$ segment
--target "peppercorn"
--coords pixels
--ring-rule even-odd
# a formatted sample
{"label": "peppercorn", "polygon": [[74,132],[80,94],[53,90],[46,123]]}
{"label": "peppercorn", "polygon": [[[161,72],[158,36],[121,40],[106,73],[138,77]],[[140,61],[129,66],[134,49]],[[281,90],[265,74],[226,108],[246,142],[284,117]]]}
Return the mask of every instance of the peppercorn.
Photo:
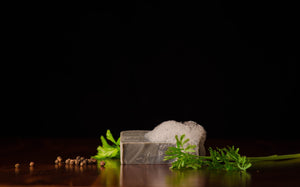
{"label": "peppercorn", "polygon": [[101,161],[100,164],[100,166],[103,166],[101,167],[105,166],[105,161]]}
{"label": "peppercorn", "polygon": [[62,157],[60,156],[57,157],[58,162],[61,162],[62,161]]}
{"label": "peppercorn", "polygon": [[85,163],[87,162],[82,161],[81,163],[80,161],[80,165],[81,167],[87,164]]}
{"label": "peppercorn", "polygon": [[33,167],[35,163],[34,162],[30,162],[29,165],[31,167]]}
{"label": "peppercorn", "polygon": [[80,161],[79,163],[79,160],[75,159],[77,160],[74,161],[75,165],[79,165]]}
{"label": "peppercorn", "polygon": [[72,158],[69,163],[71,164],[69,165],[73,165],[74,164],[74,160]]}

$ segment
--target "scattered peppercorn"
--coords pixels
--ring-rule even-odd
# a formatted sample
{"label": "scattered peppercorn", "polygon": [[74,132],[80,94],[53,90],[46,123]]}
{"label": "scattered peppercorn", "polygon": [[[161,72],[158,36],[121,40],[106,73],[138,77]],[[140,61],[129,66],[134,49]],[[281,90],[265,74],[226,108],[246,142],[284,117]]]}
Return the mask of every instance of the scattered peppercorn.
{"label": "scattered peppercorn", "polygon": [[58,162],[62,162],[62,157],[60,156],[57,157]]}
{"label": "scattered peppercorn", "polygon": [[101,161],[100,164],[100,166],[103,166],[101,167],[105,166],[105,161]]}
{"label": "scattered peppercorn", "polygon": [[79,160],[75,159],[77,160],[74,161],[75,165],[79,165]]}
{"label": "scattered peppercorn", "polygon": [[73,165],[74,164],[74,160],[72,158],[69,163],[71,164],[69,165]]}
{"label": "scattered peppercorn", "polygon": [[30,162],[29,165],[31,167],[33,167],[35,163],[34,162]]}
{"label": "scattered peppercorn", "polygon": [[[67,165],[74,165],[83,167],[83,166],[96,164],[97,162],[97,160],[92,158],[87,159],[83,157],[79,156],[77,156],[73,159],[69,158],[64,161],[64,162],[67,168]],[[63,160],[61,156],[57,156],[57,159],[54,161],[55,165],[59,165],[63,163]],[[104,166],[105,164],[105,162],[103,161],[101,166]]]}
{"label": "scattered peppercorn", "polygon": [[80,165],[81,167],[85,165],[84,162],[81,162]]}

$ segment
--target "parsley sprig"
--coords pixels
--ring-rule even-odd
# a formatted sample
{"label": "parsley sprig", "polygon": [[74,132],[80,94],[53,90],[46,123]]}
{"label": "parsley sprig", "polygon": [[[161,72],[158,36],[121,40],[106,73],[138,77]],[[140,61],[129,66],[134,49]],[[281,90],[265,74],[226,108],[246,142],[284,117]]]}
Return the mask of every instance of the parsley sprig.
{"label": "parsley sprig", "polygon": [[120,157],[120,138],[116,141],[113,136],[109,129],[108,129],[106,133],[106,138],[111,141],[111,144],[113,145],[108,144],[108,143],[104,137],[102,136],[100,137],[102,145],[103,146],[98,146],[97,151],[99,152],[94,156],[91,157],[98,160],[109,159],[119,159]]}
{"label": "parsley sprig", "polygon": [[208,166],[215,169],[232,170],[237,170],[244,171],[251,167],[252,165],[249,160],[246,156],[242,156],[237,152],[239,152],[239,148],[234,148],[234,146],[229,147],[225,148],[219,149],[221,148],[216,148],[216,150],[213,150],[210,146],[209,150],[211,159],[208,162]]}
{"label": "parsley sprig", "polygon": [[248,169],[252,165],[248,159],[244,156],[242,156],[238,153],[240,148],[234,148],[234,146],[220,149],[221,148],[216,148],[215,150],[210,147],[209,150],[210,156],[199,156],[191,153],[195,152],[196,145],[191,145],[187,144],[190,139],[184,139],[185,135],[182,135],[179,139],[176,134],[176,147],[169,147],[165,154],[167,155],[163,160],[173,160],[171,168],[176,169],[190,168],[197,169],[207,167],[205,168],[224,170],[237,170],[244,171]]}
{"label": "parsley sprig", "polygon": [[195,152],[194,148],[195,150],[196,145],[187,145],[185,148],[184,146],[189,140],[190,139],[183,140],[185,136],[186,135],[182,135],[179,140],[177,135],[175,136],[176,140],[176,147],[169,147],[167,151],[165,153],[167,156],[164,157],[164,161],[169,160],[173,160],[171,168],[181,169],[182,168],[192,168],[196,169],[201,166],[202,159],[200,160],[198,156],[193,154],[189,154]]}
{"label": "parsley sprig", "polygon": [[176,134],[176,147],[169,147],[165,154],[164,160],[173,160],[171,167],[171,169],[184,169],[191,168],[196,169],[205,168],[222,170],[231,171],[245,171],[252,166],[252,164],[260,163],[268,161],[275,161],[296,159],[300,159],[300,154],[276,155],[267,156],[259,157],[249,157],[243,156],[239,154],[239,148],[235,148],[234,146],[229,146],[225,148],[218,148],[214,149],[209,147],[210,156],[199,156],[191,153],[195,152],[196,145],[191,145],[187,144],[190,139],[184,139],[185,135],[182,135],[179,139]]}

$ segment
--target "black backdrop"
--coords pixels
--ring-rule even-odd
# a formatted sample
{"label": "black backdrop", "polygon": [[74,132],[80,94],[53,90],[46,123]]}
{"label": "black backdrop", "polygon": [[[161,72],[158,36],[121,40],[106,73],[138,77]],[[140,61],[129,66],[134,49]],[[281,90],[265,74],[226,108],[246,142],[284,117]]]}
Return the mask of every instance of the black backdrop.
{"label": "black backdrop", "polygon": [[296,6],[289,4],[265,4],[216,1],[204,3],[138,1],[133,3],[125,1],[118,4],[116,1],[96,4],[52,4],[37,6],[34,11],[25,10],[16,15],[18,27],[10,35],[13,41],[11,58],[5,83],[8,87],[4,92],[8,94],[2,99],[6,101],[4,116],[9,118],[9,122],[3,123],[8,130],[2,131],[2,136],[41,137],[98,137],[109,129],[117,136],[120,131],[134,129],[152,129],[158,124],[166,120],[175,120],[180,121],[193,120],[203,125],[211,138],[299,138],[297,130],[299,122],[297,71],[299,32],[296,26]]}

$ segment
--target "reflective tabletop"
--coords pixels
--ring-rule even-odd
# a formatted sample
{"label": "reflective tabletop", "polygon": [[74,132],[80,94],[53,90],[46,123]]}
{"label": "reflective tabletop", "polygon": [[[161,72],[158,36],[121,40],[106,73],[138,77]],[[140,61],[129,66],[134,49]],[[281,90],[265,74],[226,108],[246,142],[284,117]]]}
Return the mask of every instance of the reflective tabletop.
{"label": "reflective tabletop", "polygon": [[[55,164],[54,161],[58,155],[64,158],[77,156],[88,157],[96,153],[96,149],[100,142],[96,139],[41,139],[3,139],[1,144],[0,175],[0,186],[27,186],[31,185],[38,186],[126,186],[130,187],[137,186],[160,186],[158,187],[181,186],[253,186],[299,186],[300,182],[300,159],[266,162],[255,165],[245,172],[229,172],[204,169],[198,170],[169,170],[170,165],[121,165],[119,160],[107,160],[104,167],[98,163],[81,166],[74,166],[63,164]],[[206,146],[212,146],[235,145],[240,147],[240,153],[251,156],[265,156],[269,154],[286,154],[300,152],[300,142],[296,141],[236,140],[207,140]],[[29,162],[34,162],[34,166],[30,167]],[[16,162],[20,164],[20,167],[15,167]]]}

